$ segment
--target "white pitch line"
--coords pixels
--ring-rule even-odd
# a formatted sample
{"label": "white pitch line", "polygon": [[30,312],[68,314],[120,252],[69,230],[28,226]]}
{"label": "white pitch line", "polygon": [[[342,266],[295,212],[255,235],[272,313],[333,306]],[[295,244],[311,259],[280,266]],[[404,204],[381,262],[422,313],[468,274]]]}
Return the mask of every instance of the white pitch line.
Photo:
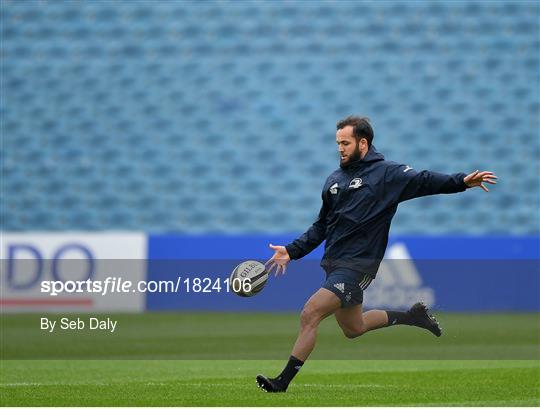
{"label": "white pitch line", "polygon": [[[12,383],[4,383],[0,384],[0,387],[7,387],[26,386],[37,386],[46,385],[42,383],[26,382],[14,382]],[[46,384],[49,385],[53,385],[51,384]]]}
{"label": "white pitch line", "polygon": [[396,385],[392,385],[370,384],[350,384],[338,385],[318,384],[295,384],[298,386],[314,387],[329,388],[344,388],[348,389],[353,388],[392,388],[399,387]]}
{"label": "white pitch line", "polygon": [[37,386],[79,386],[77,385],[84,386],[88,386],[92,385],[101,386],[105,386],[106,384],[102,382],[78,382],[74,383],[56,382],[12,382],[10,383],[0,383],[0,387],[14,387]]}
{"label": "white pitch line", "polygon": [[[400,385],[393,385],[371,384],[349,384],[339,385],[317,384],[313,384],[293,383],[294,386],[303,387],[310,387],[335,388],[343,389],[358,388],[396,388]],[[184,386],[201,386],[205,387],[228,386],[233,386],[237,387],[240,385],[237,383],[203,383],[205,382],[197,383],[182,383],[182,382],[175,385],[179,387]]]}
{"label": "white pitch line", "polygon": [[[55,382],[44,383],[36,382],[18,382],[4,383],[0,384],[0,387],[17,387],[40,386],[116,386],[120,384],[138,384],[143,383],[148,386],[164,386],[173,384],[177,387],[187,386],[206,387],[233,386],[238,388],[239,383],[209,383],[205,382],[193,383],[187,383],[171,381],[166,383],[162,382],[138,382],[133,382],[112,383],[94,382],[79,382],[73,383]],[[350,384],[336,385],[304,383],[296,383],[295,386],[304,387],[319,387],[333,389],[370,388],[395,388],[399,385],[367,384]]]}

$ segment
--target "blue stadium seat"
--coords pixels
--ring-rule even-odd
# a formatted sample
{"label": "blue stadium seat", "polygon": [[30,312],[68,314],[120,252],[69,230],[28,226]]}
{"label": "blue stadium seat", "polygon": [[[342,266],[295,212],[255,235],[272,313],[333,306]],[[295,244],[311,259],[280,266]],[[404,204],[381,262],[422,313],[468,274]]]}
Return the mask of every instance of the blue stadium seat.
{"label": "blue stadium seat", "polygon": [[[320,190],[325,177],[337,166],[334,137],[336,120],[354,112],[370,116],[375,126],[376,145],[389,159],[443,172],[468,171],[482,166],[497,171],[502,181],[491,196],[481,196],[479,191],[442,200],[427,198],[420,204],[404,204],[393,226],[392,233],[498,233],[534,234],[539,232],[540,190],[533,176],[537,174],[539,120],[538,61],[539,4],[530,1],[406,3],[394,0],[385,2],[290,2],[286,4],[249,1],[225,4],[219,1],[185,4],[176,2],[136,3],[46,1],[37,8],[32,2],[7,1],[2,5],[3,33],[1,52],[8,57],[3,63],[2,146],[3,193],[1,215],[3,230],[35,230],[122,229],[196,233],[290,232],[303,230],[315,217],[320,205]],[[462,208],[475,208],[476,221],[461,212]]]}

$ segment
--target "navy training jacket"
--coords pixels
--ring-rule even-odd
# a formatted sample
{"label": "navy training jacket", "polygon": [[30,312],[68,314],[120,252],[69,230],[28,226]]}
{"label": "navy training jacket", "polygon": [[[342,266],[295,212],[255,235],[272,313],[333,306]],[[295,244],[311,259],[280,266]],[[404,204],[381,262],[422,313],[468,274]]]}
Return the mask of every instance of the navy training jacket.
{"label": "navy training jacket", "polygon": [[325,250],[321,265],[328,274],[338,268],[345,268],[375,277],[387,246],[391,221],[400,202],[423,196],[445,193],[455,193],[464,191],[467,187],[463,180],[466,174],[460,173],[449,175],[425,170],[418,172],[406,165],[388,161],[372,145],[365,157],[335,171],[327,179],[322,190],[322,206],[317,219],[305,233],[286,247],[291,259],[300,259],[310,252],[326,240]]}

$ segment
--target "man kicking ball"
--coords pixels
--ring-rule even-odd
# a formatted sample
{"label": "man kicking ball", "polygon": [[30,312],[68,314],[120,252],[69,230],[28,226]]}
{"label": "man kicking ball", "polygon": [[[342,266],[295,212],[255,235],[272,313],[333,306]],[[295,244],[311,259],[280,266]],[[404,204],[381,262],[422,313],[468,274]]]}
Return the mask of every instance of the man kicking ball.
{"label": "man kicking ball", "polygon": [[289,384],[314,349],[318,325],[325,318],[333,314],[346,337],[356,338],[369,331],[394,325],[411,325],[426,329],[439,337],[442,332],[438,322],[429,312],[426,304],[416,303],[406,312],[374,310],[362,313],[363,293],[375,277],[386,249],[391,221],[400,202],[427,195],[461,192],[473,187],[480,187],[487,193],[488,189],[484,183],[495,184],[497,178],[493,172],[476,171],[469,174],[459,173],[448,175],[424,170],[419,172],[409,166],[387,161],[372,145],[374,132],[367,118],[351,116],[337,122],[336,140],[340,156],[340,168],[331,174],[327,179],[322,192],[322,205],[318,218],[306,232],[287,246],[269,245],[275,253],[267,263],[269,272],[275,271],[276,276],[284,273],[289,261],[302,258],[326,240],[324,255],[321,264],[326,273],[326,280],[322,287],[309,298],[302,311],[300,331],[287,364],[281,374],[272,379],[260,374],[256,377],[257,385],[268,392],[285,392]]}

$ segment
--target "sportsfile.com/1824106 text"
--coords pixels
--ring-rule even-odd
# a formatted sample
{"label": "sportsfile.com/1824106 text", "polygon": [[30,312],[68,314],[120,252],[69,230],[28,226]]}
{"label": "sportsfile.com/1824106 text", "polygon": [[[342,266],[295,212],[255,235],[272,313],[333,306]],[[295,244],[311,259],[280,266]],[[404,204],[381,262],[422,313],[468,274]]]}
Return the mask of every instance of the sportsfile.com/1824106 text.
{"label": "sportsfile.com/1824106 text", "polygon": [[62,281],[45,280],[41,282],[40,292],[55,296],[61,294],[84,293],[96,293],[104,296],[108,294],[137,292],[146,293],[213,293],[247,291],[251,291],[251,283],[249,279],[242,280],[238,278],[230,279],[203,277],[179,277],[175,280],[162,280],[136,281],[135,284],[130,280],[126,280],[120,277],[108,277],[104,280]]}

